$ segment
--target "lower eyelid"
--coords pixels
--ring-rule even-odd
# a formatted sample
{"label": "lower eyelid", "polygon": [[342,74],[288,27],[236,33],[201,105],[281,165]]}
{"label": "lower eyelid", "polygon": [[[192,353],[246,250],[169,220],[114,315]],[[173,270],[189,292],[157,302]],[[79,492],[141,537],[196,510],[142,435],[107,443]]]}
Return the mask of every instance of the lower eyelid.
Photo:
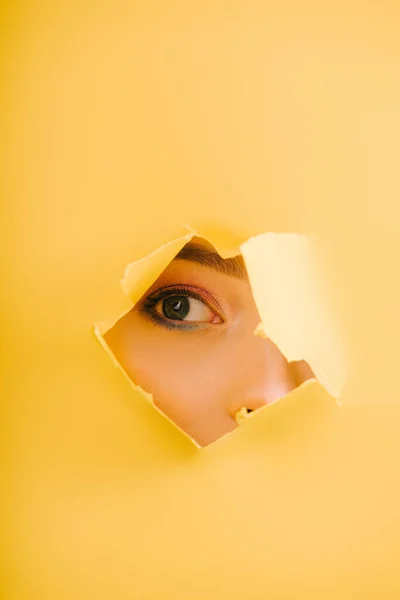
{"label": "lower eyelid", "polygon": [[148,319],[156,326],[162,327],[169,330],[193,330],[198,329],[205,324],[200,323],[200,324],[194,322],[174,320],[170,320],[163,317],[157,313],[144,311]]}
{"label": "lower eyelid", "polygon": [[[154,311],[154,306],[150,307],[141,306],[143,307],[138,307],[138,311],[146,317],[146,320],[150,321],[155,327],[162,327],[169,330],[179,331],[198,330],[206,330],[208,326],[213,325],[213,323],[208,321],[200,322],[192,321],[174,320],[165,318],[163,315]],[[220,318],[221,322],[218,325],[226,323],[216,312],[216,317]]]}

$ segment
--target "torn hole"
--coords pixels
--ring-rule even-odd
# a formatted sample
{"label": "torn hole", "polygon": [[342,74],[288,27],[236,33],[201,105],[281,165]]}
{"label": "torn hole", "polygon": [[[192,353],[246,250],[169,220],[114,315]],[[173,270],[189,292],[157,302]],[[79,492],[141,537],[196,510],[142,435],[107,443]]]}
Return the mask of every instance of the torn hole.
{"label": "torn hole", "polygon": [[[129,265],[129,282],[126,277],[123,282],[124,292],[132,299],[133,307],[105,331],[97,330],[97,335],[134,386],[151,400],[156,408],[199,446],[205,446],[235,429],[258,410],[283,398],[306,381],[317,377],[309,363],[303,358],[289,361],[282,351],[265,333],[265,322],[260,326],[261,312],[253,294],[253,283],[243,255],[223,259],[209,242],[201,238],[190,235],[175,246],[175,254],[160,273],[162,261],[156,252],[150,256],[147,266],[145,259]],[[151,285],[143,287],[143,274],[152,267],[157,259],[157,276]],[[142,290],[139,298],[132,298],[134,290]],[[264,258],[261,254],[257,259],[263,264]]]}

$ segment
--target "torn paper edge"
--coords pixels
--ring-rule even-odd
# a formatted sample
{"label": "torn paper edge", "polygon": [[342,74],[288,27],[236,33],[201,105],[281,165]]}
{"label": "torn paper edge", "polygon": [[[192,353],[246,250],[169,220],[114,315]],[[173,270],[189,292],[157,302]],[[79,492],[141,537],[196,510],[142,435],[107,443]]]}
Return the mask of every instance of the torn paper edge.
{"label": "torn paper edge", "polygon": [[[138,265],[143,265],[147,262],[151,263],[156,255],[168,254],[167,249],[177,244],[177,252],[170,258],[161,262],[161,267],[155,272],[154,281],[159,276],[174,257],[198,232],[189,226],[184,226],[189,230],[187,234],[170,240],[143,257],[129,263],[124,270],[124,275],[120,282],[121,287],[130,304],[128,309],[111,321],[98,323],[94,327],[95,335],[117,369],[122,371],[132,388],[148,401],[171,425],[193,443],[196,448],[201,449],[206,447],[201,445],[162,411],[154,402],[153,395],[134,383],[117,359],[104,339],[103,335],[114,326],[116,322],[128,312],[140,298],[142,294],[137,294],[137,298],[132,300],[132,294],[135,284],[133,277]],[[331,391],[323,372],[319,369],[317,379],[313,378],[304,382],[288,393],[262,408],[266,409],[274,404],[287,398],[293,393],[311,382],[318,383],[334,398],[339,406],[341,406],[337,395]],[[268,235],[293,235],[311,239],[311,236],[300,236],[300,234],[286,234],[282,233],[274,234],[267,232],[249,238],[238,247],[232,247],[225,251],[214,243],[213,245],[221,256],[225,258],[241,255],[244,259],[247,267],[246,259],[243,250],[247,243],[257,237]],[[242,425],[258,411],[244,414],[244,410],[242,409],[234,415],[238,426]],[[263,323],[260,322],[253,333],[262,337],[267,337]],[[278,340],[272,340],[277,346],[282,351]],[[217,439],[221,439],[234,432],[234,430]],[[250,279],[253,296],[256,300],[253,286]],[[302,355],[298,360],[306,360]]]}
{"label": "torn paper edge", "polygon": [[[168,255],[167,249],[177,244],[177,250],[174,256],[196,235],[196,231],[192,227],[185,225],[188,233],[182,236],[174,238],[160,246],[148,254],[135,261],[131,261],[124,270],[124,275],[120,282],[121,287],[126,299],[129,301],[129,308],[110,321],[100,322],[94,325],[93,330],[94,334],[108,355],[115,367],[119,369],[128,381],[131,387],[147,400],[157,412],[170,422],[173,427],[183,434],[186,438],[190,440],[196,448],[200,449],[203,447],[185,431],[182,429],[155,404],[153,394],[147,391],[135,383],[122,366],[115,356],[103,337],[105,333],[114,326],[116,322],[131,310],[140,297],[133,301],[132,298],[132,285],[130,285],[129,280],[137,265],[145,264],[147,262],[151,263],[155,256],[164,254]],[[164,260],[159,270],[155,275],[154,280],[160,275],[173,258]]]}
{"label": "torn paper edge", "polygon": [[195,448],[201,449],[202,447],[186,432],[182,429],[167,415],[155,404],[153,394],[135,383],[122,366],[113,353],[111,349],[106,342],[101,332],[97,326],[94,326],[93,331],[96,337],[116,368],[121,371],[132,388],[142,396],[145,400],[151,404],[154,409],[168,421],[175,428],[194,444]]}
{"label": "torn paper edge", "polygon": [[[336,401],[337,405],[342,406],[338,397],[342,394],[345,382],[345,373],[343,363],[339,354],[340,351],[337,342],[333,351],[335,355],[334,360],[339,360],[341,364],[337,378],[340,382],[335,385],[331,385],[330,379],[326,376],[325,371],[319,364],[312,364],[315,362],[308,355],[305,343],[303,350],[298,348],[293,351],[293,345],[290,350],[282,341],[288,335],[283,332],[283,336],[275,330],[274,335],[267,335],[265,324],[261,321],[255,329],[254,334],[264,338],[269,337],[276,345],[288,361],[304,360],[309,364],[316,376],[316,379]],[[269,238],[270,243],[277,239],[281,245],[283,235],[287,237],[292,241],[299,240],[304,248],[304,242],[307,242],[306,252],[308,261],[315,258],[315,236],[305,235],[294,233],[282,233],[266,232],[250,238],[243,243],[240,248],[248,272],[253,295],[258,308],[260,311],[260,300],[257,293],[254,275],[252,280],[251,273],[252,269],[250,263],[254,258],[247,256],[246,249],[256,240]],[[321,303],[317,303],[318,307],[322,310],[321,323],[326,326],[327,317],[325,307]],[[332,329],[328,326],[327,336],[332,335]],[[311,269],[310,272],[313,278],[315,274]],[[280,321],[276,318],[275,325]]]}
{"label": "torn paper edge", "polygon": [[[147,263],[151,264],[155,257],[164,255],[168,257],[168,249],[175,245],[177,246],[177,250],[174,256],[196,235],[196,231],[188,225],[183,226],[189,232],[181,236],[172,239],[157,247],[150,253],[128,263],[124,270],[124,275],[120,281],[120,285],[124,294],[123,301],[123,309],[118,312],[116,316],[105,321],[97,322],[95,325],[103,335],[115,325],[117,321],[130,311],[146,290],[146,286],[140,286],[140,278],[135,277],[135,271],[143,265]],[[155,272],[154,281],[160,275],[173,258],[160,261],[159,267]]]}

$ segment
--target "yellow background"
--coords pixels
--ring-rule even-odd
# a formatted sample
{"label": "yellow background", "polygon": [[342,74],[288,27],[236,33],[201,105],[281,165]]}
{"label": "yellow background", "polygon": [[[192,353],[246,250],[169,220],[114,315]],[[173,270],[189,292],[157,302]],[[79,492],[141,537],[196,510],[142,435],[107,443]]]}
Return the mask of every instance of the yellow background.
{"label": "yellow background", "polygon": [[[11,3],[2,10],[2,217],[1,256],[4,297],[2,302],[3,506],[4,552],[1,560],[6,599],[130,599],[399,598],[400,594],[399,355],[400,328],[398,166],[400,130],[399,9],[396,2],[338,3],[331,9],[323,3],[189,2]],[[127,264],[181,233],[184,223],[232,248],[250,236],[267,230],[316,233],[330,266],[334,306],[347,347],[349,378],[340,409],[317,383],[295,393],[201,452],[131,389],[92,334],[93,324],[110,317],[123,301],[119,281]]]}

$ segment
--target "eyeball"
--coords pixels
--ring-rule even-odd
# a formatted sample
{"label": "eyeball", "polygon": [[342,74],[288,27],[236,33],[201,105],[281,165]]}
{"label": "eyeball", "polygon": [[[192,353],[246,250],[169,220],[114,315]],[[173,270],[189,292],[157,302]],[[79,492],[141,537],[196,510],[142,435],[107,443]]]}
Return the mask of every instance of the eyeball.
{"label": "eyeball", "polygon": [[187,296],[173,295],[163,300],[155,309],[157,313],[162,315],[168,319],[174,320],[211,323],[216,322],[217,318],[219,323],[221,321],[218,316],[203,302],[197,299]]}

